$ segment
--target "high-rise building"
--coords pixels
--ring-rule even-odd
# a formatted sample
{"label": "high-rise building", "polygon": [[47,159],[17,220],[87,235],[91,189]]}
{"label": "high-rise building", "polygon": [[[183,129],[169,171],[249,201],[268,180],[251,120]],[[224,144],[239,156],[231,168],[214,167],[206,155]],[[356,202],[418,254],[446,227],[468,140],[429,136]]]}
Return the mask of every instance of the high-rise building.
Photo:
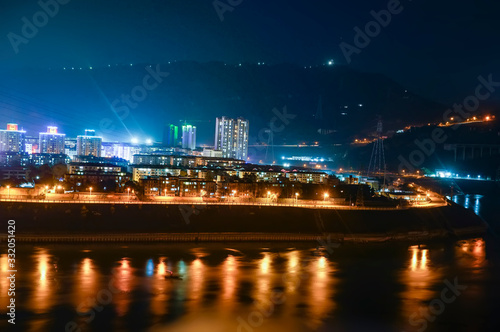
{"label": "high-rise building", "polygon": [[38,153],[39,149],[39,137],[33,137],[27,136],[25,139],[25,152],[29,154],[31,154]]}
{"label": "high-rise building", "polygon": [[186,124],[182,126],[182,148],[185,149],[189,149],[194,150],[196,147],[196,127],[194,126]]}
{"label": "high-rise building", "polygon": [[64,154],[65,150],[65,134],[58,133],[58,128],[53,126],[47,126],[47,132],[39,134],[39,147],[40,153]]}
{"label": "high-rise building", "polygon": [[65,138],[65,154],[73,160],[78,154],[77,151],[77,139],[75,138]]}
{"label": "high-rise building", "polygon": [[166,126],[165,125],[163,136],[163,145],[167,146],[168,147],[177,147],[179,144],[179,130],[178,126],[171,124]]}
{"label": "high-rise building", "polygon": [[223,158],[232,158],[246,160],[248,153],[249,125],[249,121],[242,118],[233,119],[224,116],[216,119],[215,146],[215,150],[221,150]]}
{"label": "high-rise building", "polygon": [[24,153],[25,149],[25,136],[26,132],[23,130],[18,130],[18,124],[9,123],[6,130],[0,130],[0,152],[7,152]]}
{"label": "high-rise building", "polygon": [[102,142],[102,138],[95,135],[95,130],[85,129],[85,135],[81,135],[77,136],[77,155],[82,156],[89,156],[91,155],[95,157],[101,157]]}

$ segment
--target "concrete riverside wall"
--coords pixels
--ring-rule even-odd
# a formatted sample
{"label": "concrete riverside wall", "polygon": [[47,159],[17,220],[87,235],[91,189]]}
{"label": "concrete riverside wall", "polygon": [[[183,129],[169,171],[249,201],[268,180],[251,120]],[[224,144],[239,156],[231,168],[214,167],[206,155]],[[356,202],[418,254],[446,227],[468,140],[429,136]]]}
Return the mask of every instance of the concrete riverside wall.
{"label": "concrete riverside wall", "polygon": [[355,210],[315,209],[294,207],[237,205],[141,204],[36,203],[16,202],[0,202],[0,237],[7,234],[7,222],[11,219],[16,220],[16,238],[68,237],[93,238],[99,240],[100,235],[110,238],[143,238],[148,242],[158,234],[162,234],[160,238],[174,240],[182,235],[194,241],[205,241],[209,238],[222,241],[265,240],[272,235],[276,241],[310,240],[320,235],[331,234],[343,239],[358,238],[362,233],[365,238],[373,237],[379,239],[418,236],[442,236],[467,233],[471,230],[484,231],[484,224],[473,212],[456,205],[431,208],[414,208],[399,210]]}

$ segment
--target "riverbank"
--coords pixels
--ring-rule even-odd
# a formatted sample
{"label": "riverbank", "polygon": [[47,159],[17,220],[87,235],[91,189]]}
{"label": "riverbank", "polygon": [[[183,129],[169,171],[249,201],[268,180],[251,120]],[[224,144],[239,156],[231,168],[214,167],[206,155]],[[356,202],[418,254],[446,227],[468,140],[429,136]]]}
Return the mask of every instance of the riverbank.
{"label": "riverbank", "polygon": [[310,208],[287,206],[221,205],[213,204],[169,204],[165,205],[151,204],[121,204],[57,203],[0,202],[1,225],[5,232],[0,237],[3,242],[6,238],[7,222],[10,218],[16,221],[16,237],[18,241],[37,242],[70,242],[163,241],[167,242],[226,241],[316,241],[318,237],[329,236],[340,241],[365,242],[406,241],[478,235],[485,231],[485,225],[473,212],[455,204],[440,207],[397,209],[388,210],[380,209],[363,210],[355,209]]}

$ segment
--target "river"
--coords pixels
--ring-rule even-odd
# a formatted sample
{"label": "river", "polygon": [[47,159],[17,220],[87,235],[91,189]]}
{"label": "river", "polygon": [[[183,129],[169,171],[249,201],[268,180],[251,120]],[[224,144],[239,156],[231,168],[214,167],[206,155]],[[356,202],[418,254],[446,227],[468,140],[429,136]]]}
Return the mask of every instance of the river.
{"label": "river", "polygon": [[[328,238],[319,239],[317,243],[264,243],[113,245],[80,244],[76,245],[31,245],[18,243],[16,249],[15,330],[24,331],[174,331],[215,332],[338,331],[499,331],[500,263],[498,234],[500,209],[499,197],[470,196],[453,197],[458,203],[474,210],[492,226],[486,237],[417,246],[394,244],[354,246],[331,243]],[[9,303],[7,249],[0,248],[0,330],[14,330],[13,325],[7,322],[6,308]],[[180,278],[164,278],[172,274]]]}

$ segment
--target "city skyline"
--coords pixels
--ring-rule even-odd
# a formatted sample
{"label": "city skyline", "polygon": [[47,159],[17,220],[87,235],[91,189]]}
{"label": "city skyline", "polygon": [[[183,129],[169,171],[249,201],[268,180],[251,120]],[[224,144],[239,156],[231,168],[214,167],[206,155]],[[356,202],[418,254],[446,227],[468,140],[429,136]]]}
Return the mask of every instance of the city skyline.
{"label": "city skyline", "polygon": [[[179,127],[171,124],[165,126],[163,140],[158,142],[148,138],[141,141],[136,137],[132,137],[129,142],[104,141],[102,137],[97,135],[96,130],[92,129],[84,129],[84,135],[79,135],[75,138],[68,137],[63,133],[59,132],[59,128],[55,126],[47,126],[46,132],[40,132],[38,137],[26,135],[26,131],[18,130],[18,124],[8,123],[6,130],[0,130],[0,152],[22,154],[65,154],[72,159],[83,156],[100,157],[117,157],[132,161],[134,154],[141,152],[139,146],[150,146],[154,144],[168,148],[179,148],[193,151],[198,148],[196,144],[196,127],[186,123],[182,125],[179,136]],[[238,135],[234,134],[237,139],[231,153],[226,153],[226,149],[220,151],[222,157],[227,158],[247,159],[248,141],[248,122],[238,118],[238,125],[241,129]],[[216,139],[212,151],[218,151],[217,132]],[[215,131],[220,124],[217,118]],[[204,151],[208,147],[202,146]],[[243,121],[244,125],[239,124]]]}
{"label": "city skyline", "polygon": [[500,0],[387,0],[317,1],[289,0],[260,1],[240,0],[44,0],[0,1],[0,236],[0,331],[131,331],[260,332],[498,330],[500,257],[500,47],[495,41],[500,33]]}

